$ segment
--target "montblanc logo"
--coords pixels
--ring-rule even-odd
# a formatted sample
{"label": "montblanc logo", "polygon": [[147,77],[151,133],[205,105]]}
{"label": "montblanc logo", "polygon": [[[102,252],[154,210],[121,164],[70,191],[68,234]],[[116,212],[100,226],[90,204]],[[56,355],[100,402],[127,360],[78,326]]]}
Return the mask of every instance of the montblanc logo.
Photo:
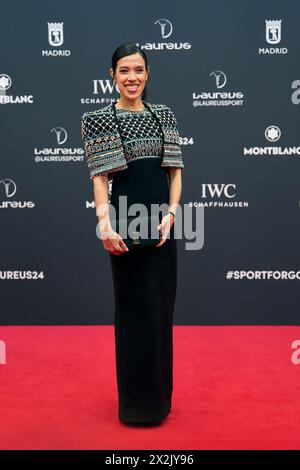
{"label": "montblanc logo", "polygon": [[291,96],[291,100],[294,105],[298,105],[300,102],[300,80],[294,80],[292,83],[291,88],[296,91],[294,91]]}
{"label": "montblanc logo", "polygon": [[16,193],[17,189],[16,183],[12,179],[8,178],[2,178],[0,181],[0,194],[1,200],[0,205],[0,209],[10,209],[8,208],[17,209],[34,208],[36,204],[32,201],[21,201],[11,200]]}
{"label": "montblanc logo", "polygon": [[[142,44],[136,43],[141,49],[152,50],[189,50],[193,46],[188,42],[175,42],[171,41],[169,42],[158,42],[148,43]],[[160,35],[163,40],[168,39],[173,33],[173,26],[170,20],[163,18],[155,20],[154,25],[159,27]]]}
{"label": "montblanc logo", "polygon": [[[288,156],[293,155],[300,156],[300,146],[291,146],[287,147],[287,146],[283,147],[279,146],[269,146],[261,147],[257,146],[255,147],[244,147],[244,155],[259,156],[267,155],[270,156],[283,156],[287,155]],[[264,133],[265,137],[268,142],[273,143],[279,141],[282,135],[281,130],[277,125],[271,125],[266,128]]]}
{"label": "montblanc logo", "polygon": [[33,96],[31,95],[20,95],[22,96],[7,95],[7,91],[11,88],[12,84],[12,80],[10,76],[6,74],[0,74],[0,104],[32,104],[33,102]]}
{"label": "montblanc logo", "polygon": [[244,94],[240,91],[227,91],[223,89],[227,83],[227,79],[226,75],[223,71],[217,70],[210,73],[209,75],[213,80],[218,91],[207,91],[193,92],[193,106],[195,107],[202,106],[200,107],[233,106],[242,106],[244,102]]}
{"label": "montblanc logo", "polygon": [[92,82],[92,93],[95,97],[88,97],[80,99],[81,104],[88,104],[107,105],[111,104],[114,100],[115,91],[121,93],[116,83],[109,79],[93,79]]}
{"label": "montblanc logo", "polygon": [[265,131],[265,136],[267,140],[271,142],[275,142],[280,139],[281,135],[281,131],[278,126],[270,125],[272,126],[268,126]]}
{"label": "montblanc logo", "polygon": [[10,77],[6,74],[1,74],[0,77],[0,89],[2,92],[6,92],[11,86],[12,85],[12,81]]}
{"label": "montblanc logo", "polygon": [[[267,43],[271,45],[278,45],[281,41],[281,24],[282,20],[265,20],[265,38]],[[285,54],[289,51],[287,48],[269,47],[258,48],[258,54]]]}
{"label": "montblanc logo", "polygon": [[[52,148],[48,147],[40,148],[34,148],[34,158],[36,163],[45,162],[82,162],[84,159],[84,151],[82,148],[54,147]],[[67,131],[62,127],[53,127],[50,132],[53,133],[56,139],[56,143],[59,145],[63,145],[67,141],[68,137]]]}
{"label": "montblanc logo", "polygon": [[189,207],[221,208],[236,207],[248,207],[249,203],[248,201],[243,201],[237,200],[237,191],[236,184],[232,183],[204,183],[200,185],[201,191],[200,193],[201,201],[193,201],[189,202]]}
{"label": "montblanc logo", "polygon": [[42,56],[71,56],[71,51],[67,49],[64,50],[60,49],[56,49],[57,48],[62,46],[64,42],[64,37],[63,22],[59,23],[53,22],[48,22],[48,41],[49,45],[55,48],[54,49],[42,50]]}

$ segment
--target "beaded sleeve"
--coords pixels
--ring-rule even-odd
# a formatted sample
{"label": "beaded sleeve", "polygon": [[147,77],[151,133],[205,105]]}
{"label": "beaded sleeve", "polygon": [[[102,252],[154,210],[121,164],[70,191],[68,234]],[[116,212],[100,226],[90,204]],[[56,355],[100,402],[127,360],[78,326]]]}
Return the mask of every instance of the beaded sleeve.
{"label": "beaded sleeve", "polygon": [[181,148],[180,143],[180,138],[179,134],[177,121],[175,116],[172,110],[167,106],[167,112],[165,118],[165,139],[164,160],[162,164],[163,167],[171,167],[184,168]]}
{"label": "beaded sleeve", "polygon": [[84,144],[86,159],[91,179],[99,175],[108,175],[109,173],[127,168],[127,164],[122,151],[121,143],[119,134],[115,130],[115,124],[112,116],[108,111],[107,113],[103,112],[99,113],[95,112],[85,112],[81,119],[81,133]]}

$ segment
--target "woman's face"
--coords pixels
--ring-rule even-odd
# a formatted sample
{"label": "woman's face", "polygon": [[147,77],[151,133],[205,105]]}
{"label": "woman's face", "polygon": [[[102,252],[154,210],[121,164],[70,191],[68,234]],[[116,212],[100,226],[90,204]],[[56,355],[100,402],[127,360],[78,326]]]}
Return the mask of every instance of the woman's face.
{"label": "woman's face", "polygon": [[123,96],[127,100],[134,100],[140,97],[146,84],[148,77],[148,71],[146,70],[145,63],[143,57],[138,53],[137,53],[124,57],[118,60],[116,69],[115,73],[113,77],[113,71],[114,70],[110,69],[111,77],[115,79],[117,85],[120,92],[121,97]]}

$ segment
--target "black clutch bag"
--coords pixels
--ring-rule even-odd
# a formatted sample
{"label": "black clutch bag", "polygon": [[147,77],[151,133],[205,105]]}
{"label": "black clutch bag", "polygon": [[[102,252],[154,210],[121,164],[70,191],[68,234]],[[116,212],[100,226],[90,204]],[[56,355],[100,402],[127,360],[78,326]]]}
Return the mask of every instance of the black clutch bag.
{"label": "black clutch bag", "polygon": [[148,216],[129,216],[125,218],[120,218],[116,220],[116,231],[122,238],[129,249],[136,248],[153,247],[159,243],[161,237],[160,230],[156,228],[160,223],[159,216],[153,215]]}

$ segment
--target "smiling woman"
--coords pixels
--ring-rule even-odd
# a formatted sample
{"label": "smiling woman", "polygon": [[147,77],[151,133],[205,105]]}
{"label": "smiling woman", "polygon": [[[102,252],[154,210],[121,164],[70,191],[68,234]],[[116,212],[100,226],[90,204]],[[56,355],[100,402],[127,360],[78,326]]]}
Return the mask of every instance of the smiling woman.
{"label": "smiling woman", "polygon": [[121,96],[116,107],[118,109],[122,108],[137,111],[143,109],[141,101],[141,95],[144,89],[149,76],[149,68],[146,64],[145,58],[139,53],[134,53],[132,54],[118,59],[116,67],[111,67],[110,72],[111,76],[115,81]]}
{"label": "smiling woman", "polygon": [[[181,195],[181,171],[183,165],[176,119],[170,108],[164,104],[149,103],[144,100],[146,83],[149,78],[149,69],[145,53],[133,43],[125,43],[118,47],[112,57],[112,66],[109,71],[121,96],[117,102],[93,112],[85,113],[82,120],[82,130],[90,176],[93,181],[95,200],[103,245],[109,253],[112,272],[115,302],[115,343],[117,380],[119,404],[119,418],[123,423],[137,425],[157,425],[170,413],[173,385],[173,361],[172,326],[177,284],[177,241],[174,235],[174,219]],[[114,207],[118,220],[122,200],[126,196],[128,210],[135,204],[143,204],[150,215],[153,205],[166,207],[166,215],[159,214],[159,229],[161,236],[160,242],[141,248],[128,248],[120,233],[113,230],[108,205],[108,177],[112,178],[110,205]]]}

